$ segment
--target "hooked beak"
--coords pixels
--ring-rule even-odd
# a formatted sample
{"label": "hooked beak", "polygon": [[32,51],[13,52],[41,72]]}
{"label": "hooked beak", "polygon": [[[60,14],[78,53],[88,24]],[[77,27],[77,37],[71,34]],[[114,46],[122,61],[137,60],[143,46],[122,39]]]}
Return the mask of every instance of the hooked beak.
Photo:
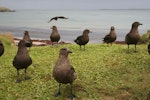
{"label": "hooked beak", "polygon": [[139,23],[139,25],[144,25],[141,23]]}

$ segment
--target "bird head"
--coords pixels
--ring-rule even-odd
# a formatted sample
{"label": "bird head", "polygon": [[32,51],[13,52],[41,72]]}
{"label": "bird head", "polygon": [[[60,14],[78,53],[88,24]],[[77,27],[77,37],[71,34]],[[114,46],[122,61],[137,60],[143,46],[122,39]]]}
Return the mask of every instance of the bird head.
{"label": "bird head", "polygon": [[142,23],[138,22],[134,22],[132,25],[132,27],[138,27],[140,25],[144,25]]}
{"label": "bird head", "polygon": [[111,30],[114,30],[116,28],[113,26],[111,26]]}
{"label": "bird head", "polygon": [[57,29],[57,27],[56,26],[52,26],[51,29]]}
{"label": "bird head", "polygon": [[22,40],[20,40],[18,44],[18,47],[28,47],[29,44],[33,44],[29,41],[24,39]]}
{"label": "bird head", "polygon": [[60,55],[63,55],[68,56],[69,53],[71,53],[73,52],[69,50],[66,48],[61,48],[60,51]]}
{"label": "bird head", "polygon": [[27,35],[28,33],[28,31],[25,31],[24,34]]}
{"label": "bird head", "polygon": [[26,41],[24,40],[20,40],[18,44],[18,47],[26,47]]}
{"label": "bird head", "polygon": [[93,33],[88,29],[85,29],[83,32],[83,34]]}

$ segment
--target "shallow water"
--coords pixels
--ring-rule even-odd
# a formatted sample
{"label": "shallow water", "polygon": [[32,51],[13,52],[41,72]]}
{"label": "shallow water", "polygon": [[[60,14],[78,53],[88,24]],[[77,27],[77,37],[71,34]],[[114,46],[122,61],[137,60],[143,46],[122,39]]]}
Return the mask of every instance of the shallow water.
{"label": "shallow water", "polygon": [[[49,36],[51,32],[50,26],[51,27],[54,25],[56,25],[58,29],[61,36],[61,40],[63,41],[72,42],[76,37],[77,36],[81,34],[83,30],[89,28],[92,32],[92,34],[90,34],[90,41],[91,43],[98,42],[102,42],[102,38],[107,34],[108,34],[111,26],[115,26],[116,31],[117,35],[117,40],[119,41],[123,41],[126,34],[130,31],[131,25],[134,21],[138,21],[142,23],[143,23],[143,25],[139,27],[139,30],[140,34],[146,33],[147,31],[150,27],[150,19],[149,21],[150,15],[150,10],[19,10],[15,12],[6,12],[0,13],[0,32],[12,32],[12,33],[15,37],[19,37],[22,38],[24,30],[28,30],[30,33],[31,38],[38,39],[49,39]],[[65,16],[69,18],[70,19],[61,19],[57,21],[53,21],[49,23],[48,22],[50,18],[55,16]]]}

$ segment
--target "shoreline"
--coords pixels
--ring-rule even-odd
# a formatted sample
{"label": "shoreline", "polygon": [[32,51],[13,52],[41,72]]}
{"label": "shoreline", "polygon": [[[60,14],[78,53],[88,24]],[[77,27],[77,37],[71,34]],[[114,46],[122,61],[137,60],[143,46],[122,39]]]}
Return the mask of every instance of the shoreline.
{"label": "shoreline", "polygon": [[[42,40],[36,39],[32,39],[32,45],[35,46],[45,46],[52,45],[52,42],[49,40]],[[15,46],[16,45],[18,45],[18,44],[21,39],[17,38],[13,38]],[[63,41],[61,41],[57,44],[70,44],[72,43],[67,43]]]}
{"label": "shoreline", "polygon": [[[13,35],[15,43],[18,43],[18,40],[22,39],[23,35],[24,35],[24,31],[28,31],[30,35],[30,37],[33,41],[34,45],[50,45],[51,43],[50,44],[50,40],[49,38],[52,31],[51,29],[43,29],[35,28],[19,27],[10,27],[0,26],[0,33],[5,33],[3,34],[10,33]],[[75,40],[77,36],[81,35],[83,30],[79,31],[80,30],[59,30],[59,32],[61,36],[60,44],[67,44],[65,43],[73,44],[74,42],[74,38]],[[89,43],[92,44],[97,43],[95,44],[99,43],[103,43],[103,37],[107,34],[109,33],[109,29],[105,30],[102,30],[104,31],[99,30],[101,32],[98,32],[98,30],[94,30],[93,29],[91,34],[89,34],[90,39]],[[120,44],[124,44],[124,40],[126,34],[123,34],[129,31],[125,30],[120,30],[122,31],[116,30],[117,35],[117,39],[115,43]],[[145,33],[147,32],[143,32],[143,34]],[[140,31],[142,31],[141,29]]]}
{"label": "shoreline", "polygon": [[[33,46],[45,46],[52,45],[52,42],[49,40],[43,40],[33,39],[32,42]],[[14,40],[14,44],[17,45],[18,45],[18,44],[21,39],[17,38],[13,38]],[[62,41],[61,40],[58,44],[62,45],[63,44],[72,44],[74,43],[69,43]],[[123,41],[116,41],[113,43],[118,44],[125,44],[125,42]],[[99,44],[100,44],[100,43],[99,42]],[[102,44],[102,43],[101,42],[101,44]]]}

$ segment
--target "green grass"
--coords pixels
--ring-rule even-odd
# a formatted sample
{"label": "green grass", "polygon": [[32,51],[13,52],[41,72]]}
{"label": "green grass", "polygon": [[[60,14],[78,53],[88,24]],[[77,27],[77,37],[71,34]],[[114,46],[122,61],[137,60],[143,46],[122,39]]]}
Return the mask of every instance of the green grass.
{"label": "green grass", "polygon": [[[147,51],[147,44],[142,45],[138,45],[137,48],[138,52],[134,54],[134,46],[131,45],[130,54],[126,53],[127,51],[127,45],[120,45],[114,44],[108,48],[106,44],[87,44],[85,51],[79,49],[77,45],[73,44],[61,45],[53,47],[51,46],[31,47],[30,55],[34,63],[28,68],[27,72],[31,79],[26,81],[22,81],[21,83],[16,83],[16,69],[12,66],[12,61],[17,51],[17,47],[13,45],[6,44],[7,41],[3,41],[5,42],[5,51],[4,55],[0,57],[0,99],[3,100],[66,100],[70,93],[70,85],[62,85],[61,91],[62,95],[58,97],[54,97],[54,95],[57,91],[58,87],[58,83],[54,79],[52,76],[52,71],[58,57],[59,48],[66,47],[74,52],[69,55],[70,61],[74,67],[76,71],[78,76],[74,83],[74,88],[76,96],[75,100],[122,100],[146,100],[147,95],[150,91],[150,57]],[[21,75],[23,78],[23,70],[20,70]]]}
{"label": "green grass", "polygon": [[150,43],[150,31],[149,29],[146,33],[141,36],[140,43]]}

